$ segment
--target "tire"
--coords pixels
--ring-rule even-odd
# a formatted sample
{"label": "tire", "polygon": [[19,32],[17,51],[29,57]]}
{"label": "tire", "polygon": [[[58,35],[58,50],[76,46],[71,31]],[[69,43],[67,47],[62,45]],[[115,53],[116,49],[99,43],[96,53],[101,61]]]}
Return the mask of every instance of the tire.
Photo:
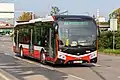
{"label": "tire", "polygon": [[97,63],[97,58],[95,58],[91,61],[94,63]]}
{"label": "tire", "polygon": [[24,49],[20,48],[20,57],[23,58],[24,58],[23,50]]}
{"label": "tire", "polygon": [[44,51],[41,51],[40,57],[40,61],[42,64],[46,64],[46,60],[45,59],[46,57]]}
{"label": "tire", "polygon": [[97,58],[95,58],[94,63],[97,63]]}

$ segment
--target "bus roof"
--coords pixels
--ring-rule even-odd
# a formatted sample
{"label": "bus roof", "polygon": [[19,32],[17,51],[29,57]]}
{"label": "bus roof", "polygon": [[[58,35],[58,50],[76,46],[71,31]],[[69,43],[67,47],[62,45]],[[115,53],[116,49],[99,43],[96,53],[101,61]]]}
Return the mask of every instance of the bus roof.
{"label": "bus roof", "polygon": [[26,22],[16,23],[15,26],[17,25],[30,24],[37,22],[41,22],[40,21],[42,22],[53,21],[60,19],[81,19],[86,20],[84,19],[88,20],[92,20],[93,18],[89,16],[85,15],[55,15],[53,16],[47,16],[43,18],[34,19],[29,21],[30,22]]}
{"label": "bus roof", "polygon": [[52,21],[54,21],[53,17],[51,16],[47,16],[47,17],[35,19],[31,20],[27,22],[23,22],[19,23],[16,22],[15,26],[19,25],[30,24],[37,22],[41,22],[39,21],[43,22]]}
{"label": "bus roof", "polygon": [[19,25],[30,24],[41,21],[43,19],[39,18],[38,19],[34,19],[27,22],[25,22],[17,23],[16,21],[15,26]]}
{"label": "bus roof", "polygon": [[58,18],[65,19],[81,19],[86,20],[84,19],[88,20],[92,20],[93,18],[87,15],[55,15],[56,20],[60,19]]}
{"label": "bus roof", "polygon": [[63,19],[77,19],[88,20],[92,20],[93,18],[89,16],[85,15],[56,15],[52,16],[47,16],[44,18],[42,18],[42,22],[50,21],[54,21],[60,19],[60,18]]}

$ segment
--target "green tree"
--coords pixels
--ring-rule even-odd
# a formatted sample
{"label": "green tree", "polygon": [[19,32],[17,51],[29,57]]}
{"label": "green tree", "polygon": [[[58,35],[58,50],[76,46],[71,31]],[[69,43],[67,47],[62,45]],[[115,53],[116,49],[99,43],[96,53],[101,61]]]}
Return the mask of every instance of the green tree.
{"label": "green tree", "polygon": [[32,14],[29,12],[23,12],[21,16],[17,19],[19,19],[19,21],[28,21],[32,19]]}
{"label": "green tree", "polygon": [[60,10],[58,7],[54,6],[52,6],[52,11],[51,9],[50,15],[55,15],[59,14]]}
{"label": "green tree", "polygon": [[97,24],[102,25],[109,25],[109,22],[97,22]]}
{"label": "green tree", "polygon": [[120,8],[117,9],[110,14],[109,16],[110,20],[112,18],[116,18],[118,23],[118,29],[120,29]]}

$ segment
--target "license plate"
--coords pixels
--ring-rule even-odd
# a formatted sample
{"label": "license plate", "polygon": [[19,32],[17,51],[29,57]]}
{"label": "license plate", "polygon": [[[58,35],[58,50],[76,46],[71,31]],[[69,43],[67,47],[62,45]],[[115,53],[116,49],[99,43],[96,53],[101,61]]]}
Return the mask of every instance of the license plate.
{"label": "license plate", "polygon": [[72,63],[82,63],[84,61],[75,61]]}

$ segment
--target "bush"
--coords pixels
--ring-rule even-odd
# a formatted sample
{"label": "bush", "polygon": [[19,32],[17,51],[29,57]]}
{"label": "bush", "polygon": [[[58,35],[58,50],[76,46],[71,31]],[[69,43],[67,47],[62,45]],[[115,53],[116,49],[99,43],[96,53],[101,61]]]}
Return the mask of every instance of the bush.
{"label": "bush", "polygon": [[97,24],[102,25],[109,25],[109,22],[97,22]]}
{"label": "bush", "polygon": [[[108,32],[102,32],[100,37],[99,38],[98,43],[99,41],[99,49],[112,49],[113,47],[113,33],[110,31],[106,31]],[[118,31],[119,32],[115,32],[115,49],[120,49],[120,32]]]}
{"label": "bush", "polygon": [[101,51],[104,53],[111,54],[120,54],[120,50],[116,49],[117,50],[109,49],[105,49]]}

